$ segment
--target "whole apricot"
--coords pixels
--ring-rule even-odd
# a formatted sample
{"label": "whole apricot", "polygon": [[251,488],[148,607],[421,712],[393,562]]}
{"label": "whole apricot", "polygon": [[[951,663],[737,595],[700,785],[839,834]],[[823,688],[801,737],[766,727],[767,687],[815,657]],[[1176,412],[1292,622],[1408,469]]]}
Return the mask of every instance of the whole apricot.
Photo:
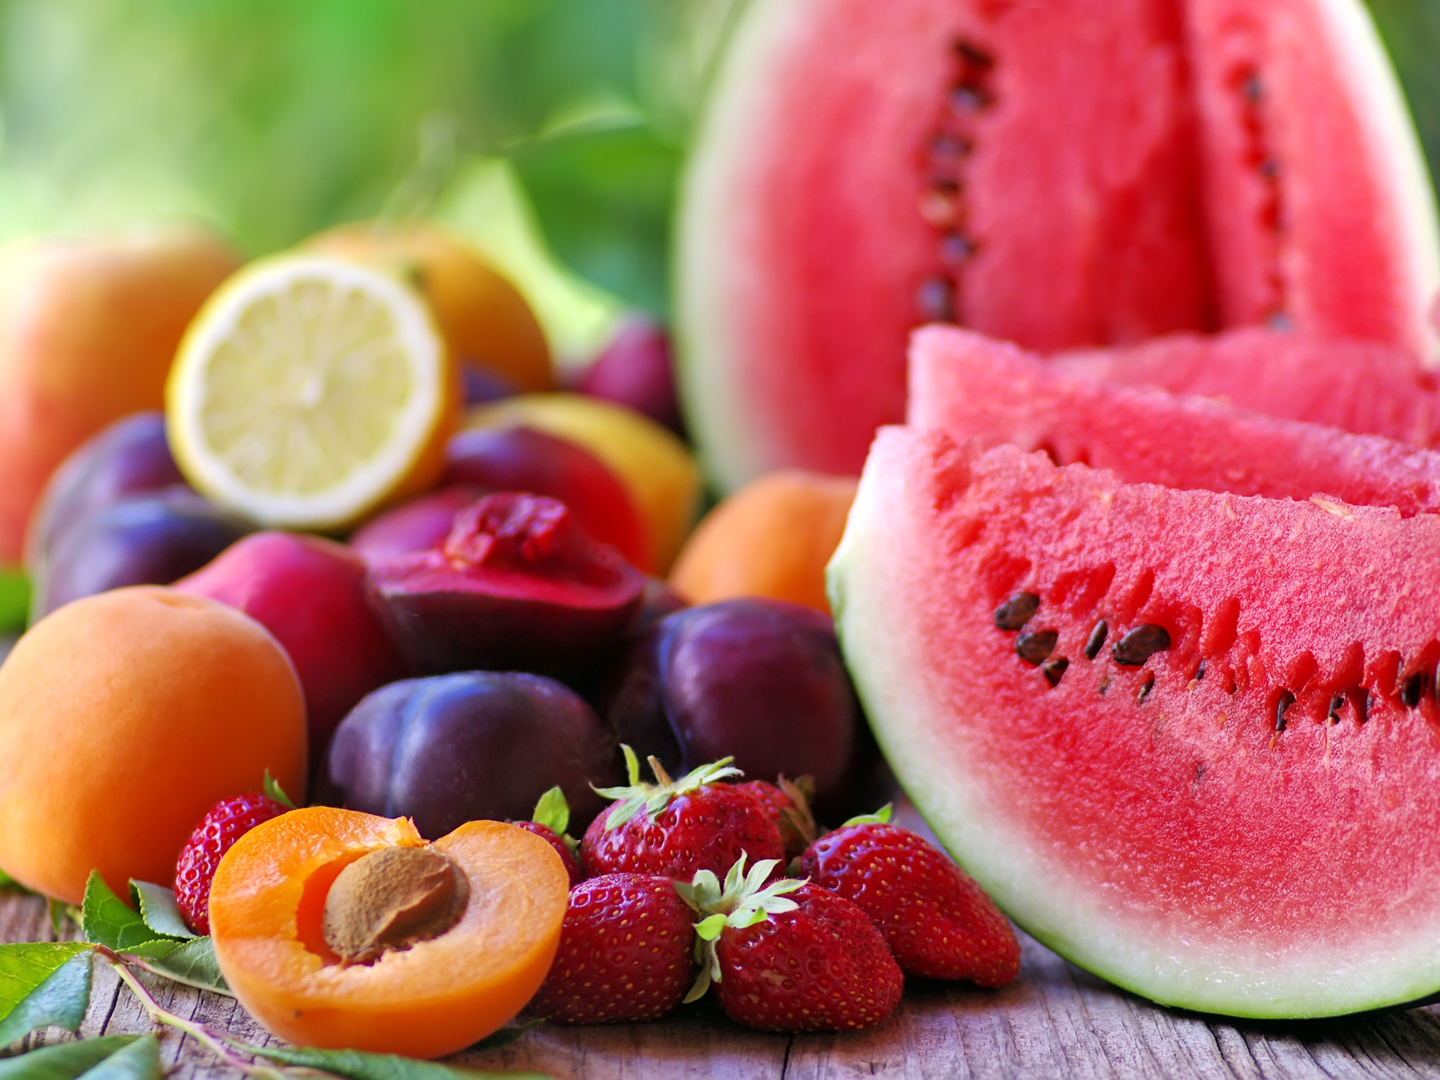
{"label": "whole apricot", "polygon": [[217,601],[151,585],[109,591],[66,605],[40,621],[22,638],[0,668],[0,868],[27,887],[67,902],[80,903],[90,871],[98,869],[110,887],[123,895],[129,879],[171,881],[179,853],[197,822],[219,800],[257,788],[267,770],[299,798],[306,780],[305,704],[295,672],[282,647],[258,622]]}
{"label": "whole apricot", "polygon": [[135,412],[163,407],[166,376],[183,332],[209,293],[240,265],[239,255],[209,230],[189,225],[143,228],[90,238],[17,241],[0,252],[0,563],[19,563],[27,520],[49,475],[75,448],[112,421]]}
{"label": "whole apricot", "polygon": [[272,1033],[300,1045],[347,1048],[428,1058],[459,1051],[498,1029],[520,1011],[541,985],[557,950],[570,884],[561,858],[544,838],[498,821],[471,821],[428,846],[406,818],[390,819],[336,808],[312,807],[275,817],[246,833],[224,856],[213,880],[209,908],[210,929],[220,968],[240,1003]]}
{"label": "whole apricot", "polygon": [[589,451],[613,472],[627,488],[648,532],[652,573],[667,573],[693,524],[699,508],[702,482],[698,465],[684,443],[670,431],[632,408],[577,393],[523,394],[467,410],[461,430],[500,428],[524,425],[570,441]]}
{"label": "whole apricot", "polygon": [[548,390],[553,382],[550,348],[537,319],[519,289],[463,242],[433,223],[417,221],[405,223],[362,222],[344,225],[312,237],[302,246],[320,253],[391,269],[411,280],[429,302],[453,356],[460,362],[501,376],[518,391]]}
{"label": "whole apricot", "polygon": [[797,470],[786,470],[763,475],[724,499],[700,522],[682,550],[668,579],[672,588],[692,603],[703,604],[744,596],[790,601],[830,613],[825,588],[825,568],[839,543],[857,486],[856,479]]}

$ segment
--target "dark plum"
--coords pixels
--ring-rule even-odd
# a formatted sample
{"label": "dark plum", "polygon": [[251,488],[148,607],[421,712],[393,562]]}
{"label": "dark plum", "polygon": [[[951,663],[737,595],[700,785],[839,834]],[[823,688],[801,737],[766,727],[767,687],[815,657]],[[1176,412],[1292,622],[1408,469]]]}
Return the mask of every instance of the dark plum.
{"label": "dark plum", "polygon": [[319,764],[336,725],[368,692],[409,673],[365,597],[365,560],[345,545],[317,537],[279,532],[261,532],[237,541],[202,569],[175,582],[175,589],[216,599],[249,615],[270,631],[290,655],[305,694],[311,763]]}
{"label": "dark plum", "polygon": [[166,438],[164,415],[156,411],[131,415],[108,426],[72,452],[50,478],[30,520],[26,542],[26,567],[34,572],[63,533],[103,509],[132,494],[187,485],[170,452]]}
{"label": "dark plum", "polygon": [[123,586],[143,584],[167,585],[205,565],[254,528],[249,523],[213,505],[188,488],[171,488],[161,491],[129,496],[94,514],[60,534],[35,579],[32,621],[75,599]]}
{"label": "dark plum", "polygon": [[676,389],[672,351],[669,338],[663,328],[644,318],[633,318],[625,322],[610,343],[584,372],[576,383],[576,389],[585,394],[627,406],[640,412],[684,438],[684,430]]}
{"label": "dark plum", "polygon": [[341,723],[330,745],[321,791],[337,805],[389,817],[409,816],[426,839],[437,839],[470,819],[525,820],[546,790],[558,785],[566,797],[577,829],[597,815],[604,801],[590,788],[616,782],[614,737],[579,696],[553,679],[514,672],[467,672],[395,682],[368,695]]}
{"label": "dark plum", "polygon": [[674,613],[690,606],[688,601],[668,585],[664,580],[656,578],[646,578],[642,607],[638,623],[637,630],[646,628]]}
{"label": "dark plum", "polygon": [[414,670],[431,675],[473,669],[529,671],[583,683],[605,667],[622,648],[643,604],[644,577],[611,548],[590,539],[563,502],[526,493],[501,493],[485,497],[457,515],[453,529],[439,548],[371,563],[367,592],[386,629]]}
{"label": "dark plum", "polygon": [[448,444],[443,484],[466,484],[497,492],[528,492],[564,501],[582,527],[594,538],[615,548],[640,570],[650,570],[652,561],[646,528],[630,494],[613,472],[589,451],[572,442],[521,424],[500,428],[482,428],[465,431],[453,437]]}
{"label": "dark plum", "polygon": [[441,544],[452,529],[457,513],[493,490],[470,484],[458,484],[449,486],[401,504],[378,515],[350,536],[348,543],[367,561],[374,561],[433,548]]}
{"label": "dark plum", "polygon": [[830,619],[813,609],[779,601],[745,598],[685,609],[669,616],[638,638],[609,676],[599,700],[602,713],[623,741],[642,755],[653,754],[673,774],[731,755],[750,780],[811,775],[815,782],[815,811],[822,820],[838,820],[845,811],[875,809],[869,802],[880,792],[875,777],[879,757],[843,663]]}

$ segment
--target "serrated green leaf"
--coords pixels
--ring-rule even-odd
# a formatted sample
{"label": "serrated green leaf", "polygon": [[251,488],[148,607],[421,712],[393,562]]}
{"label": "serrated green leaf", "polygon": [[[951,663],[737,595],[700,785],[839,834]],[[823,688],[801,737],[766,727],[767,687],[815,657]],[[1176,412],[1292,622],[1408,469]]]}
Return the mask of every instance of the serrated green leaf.
{"label": "serrated green leaf", "polygon": [[87,941],[102,944],[116,951],[149,958],[164,957],[182,944],[176,939],[157,935],[144,921],[139,913],[120,900],[108,886],[97,871],[91,871],[81,908],[81,928]]}
{"label": "serrated green leaf", "polygon": [[555,1080],[547,1074],[533,1073],[499,1072],[452,1066],[395,1055],[384,1055],[351,1050],[327,1050],[297,1047],[268,1046],[252,1048],[254,1053],[269,1060],[284,1064],[317,1069],[354,1080]]}
{"label": "serrated green leaf", "polygon": [[66,923],[71,920],[72,907],[64,902],[50,897],[47,901],[47,909],[52,928],[57,939],[63,938],[67,929]]}
{"label": "serrated green leaf", "polygon": [[143,922],[156,933],[165,937],[189,940],[199,936],[192,932],[186,924],[177,904],[173,890],[153,883],[132,880],[130,884],[131,899],[138,909]]}
{"label": "serrated green leaf", "polygon": [[554,786],[543,794],[537,802],[531,821],[547,827],[562,837],[568,829],[570,814],[568,803],[560,786]]}
{"label": "serrated green leaf", "polygon": [[518,1023],[512,1023],[502,1028],[483,1039],[470,1048],[476,1050],[493,1050],[503,1048],[516,1042],[533,1029],[546,1023],[543,1019],[533,1019]]}
{"label": "serrated green leaf", "polygon": [[160,1063],[158,1039],[151,1034],[138,1039],[95,1065],[82,1074],[81,1080],[160,1080],[164,1071]]}
{"label": "serrated green leaf", "polygon": [[695,925],[695,931],[700,938],[705,941],[712,941],[717,938],[726,925],[727,921],[727,916],[723,914],[716,914],[707,917]]}
{"label": "serrated green leaf", "polygon": [[140,1040],[140,1036],[108,1036],[44,1047],[18,1056],[0,1060],[0,1080],[73,1080]]}
{"label": "serrated green leaf", "polygon": [[165,956],[147,960],[146,966],[169,979],[228,996],[234,996],[224,978],[214,954],[213,943],[209,937],[200,937],[184,943]]}
{"label": "serrated green leaf", "polygon": [[296,805],[283,789],[278,781],[271,774],[266,768],[263,780],[263,793],[268,797],[291,809],[296,809]]}
{"label": "serrated green leaf", "polygon": [[52,1025],[75,1031],[83,1019],[89,1000],[91,981],[90,947],[84,942],[32,943],[0,945],[0,1048],[8,1046],[36,1029]]}

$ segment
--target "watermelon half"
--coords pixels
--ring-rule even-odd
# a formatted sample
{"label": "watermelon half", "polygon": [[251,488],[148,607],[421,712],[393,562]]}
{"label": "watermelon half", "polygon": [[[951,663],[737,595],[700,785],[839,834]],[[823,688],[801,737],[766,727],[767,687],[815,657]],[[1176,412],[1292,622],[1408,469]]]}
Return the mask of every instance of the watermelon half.
{"label": "watermelon half", "polygon": [[1242,1017],[1330,1016],[1413,1000],[1440,988],[1440,714],[1434,693],[1440,634],[1440,516],[1124,484],[1108,473],[1003,446],[982,454],[939,433],[887,427],[876,437],[842,543],[830,567],[831,600],[847,661],[889,763],[936,833],[1017,924],[1072,961],[1157,1002]]}
{"label": "watermelon half", "polygon": [[875,427],[903,416],[906,335],[922,322],[954,322],[1041,351],[1142,340],[1162,333],[1261,323],[1387,343],[1418,358],[1440,359],[1425,313],[1440,283],[1440,252],[1433,197],[1411,124],[1376,35],[1359,0],[883,0],[749,0],[717,72],[683,183],[676,264],[681,383],[691,429],[715,478],[727,488],[777,466],[858,473]]}

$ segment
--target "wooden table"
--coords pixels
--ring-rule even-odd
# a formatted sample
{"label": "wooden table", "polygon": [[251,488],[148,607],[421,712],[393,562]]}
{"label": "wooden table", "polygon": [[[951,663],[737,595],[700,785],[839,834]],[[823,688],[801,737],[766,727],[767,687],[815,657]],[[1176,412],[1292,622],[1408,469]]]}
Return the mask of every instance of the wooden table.
{"label": "wooden table", "polygon": [[[848,1036],[759,1034],[732,1024],[708,1002],[684,1008],[667,1020],[646,1025],[576,1028],[541,1025],[505,1049],[462,1054],[455,1060],[478,1067],[542,1072],[565,1078],[644,1080],[749,1077],[811,1080],[876,1076],[914,1078],[1191,1078],[1275,1078],[1440,1077],[1440,1007],[1368,1014],[1340,1020],[1281,1023],[1237,1022],[1157,1008],[1090,976],[1025,938],[1022,977],[998,993],[934,983],[909,985],[902,1007],[885,1024],[868,1032]],[[163,1004],[173,1011],[259,1042],[266,1039],[238,1004],[227,998],[148,978]],[[95,990],[82,1034],[144,1032],[150,1025],[134,997],[107,968],[97,967]],[[0,941],[43,940],[53,937],[44,903],[36,897],[0,894]],[[238,1076],[187,1040],[170,1033],[164,1036],[164,1053],[175,1080]],[[32,1045],[64,1038],[63,1033],[47,1032],[31,1038]]]}

